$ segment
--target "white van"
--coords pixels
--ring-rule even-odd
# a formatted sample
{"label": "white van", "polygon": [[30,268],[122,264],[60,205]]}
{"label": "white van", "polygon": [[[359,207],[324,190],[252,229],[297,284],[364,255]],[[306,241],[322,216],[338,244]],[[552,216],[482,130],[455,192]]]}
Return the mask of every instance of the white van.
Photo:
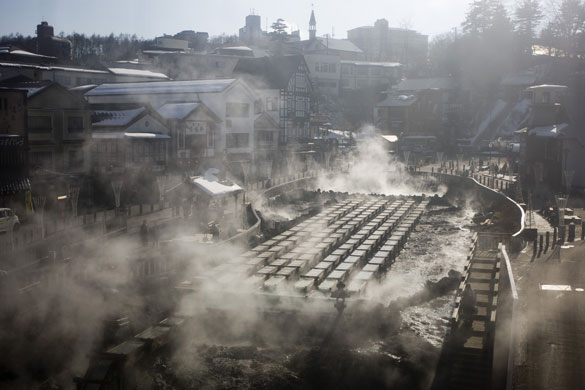
{"label": "white van", "polygon": [[20,222],[18,218],[11,209],[7,208],[0,208],[0,233],[14,231],[18,230],[19,226],[20,226]]}

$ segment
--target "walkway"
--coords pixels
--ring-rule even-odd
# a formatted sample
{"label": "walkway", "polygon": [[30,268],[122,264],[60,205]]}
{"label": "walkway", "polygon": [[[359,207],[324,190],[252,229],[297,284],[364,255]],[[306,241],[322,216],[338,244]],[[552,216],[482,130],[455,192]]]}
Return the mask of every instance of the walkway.
{"label": "walkway", "polygon": [[580,389],[585,388],[585,343],[585,306],[583,306],[585,281],[585,242],[581,241],[559,247],[557,251],[551,251],[531,262],[531,252],[521,254],[512,262],[517,280],[520,302],[516,330],[517,335],[515,365],[515,389]]}

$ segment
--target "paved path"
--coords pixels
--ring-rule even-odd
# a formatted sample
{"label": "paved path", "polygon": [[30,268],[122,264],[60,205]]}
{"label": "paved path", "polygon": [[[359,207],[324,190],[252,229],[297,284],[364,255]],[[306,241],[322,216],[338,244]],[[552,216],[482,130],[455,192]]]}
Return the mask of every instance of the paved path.
{"label": "paved path", "polygon": [[[585,292],[579,290],[585,288],[585,242],[579,242],[568,244],[531,262],[531,253],[522,253],[512,262],[519,295],[516,330],[515,389],[585,389],[585,312]],[[565,285],[570,286],[571,291],[554,291],[541,289],[540,285]]]}

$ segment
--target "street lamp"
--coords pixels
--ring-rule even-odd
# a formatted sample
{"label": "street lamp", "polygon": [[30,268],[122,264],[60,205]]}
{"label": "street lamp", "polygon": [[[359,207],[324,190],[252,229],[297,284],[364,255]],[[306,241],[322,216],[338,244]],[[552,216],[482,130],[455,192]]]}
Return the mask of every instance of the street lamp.
{"label": "street lamp", "polygon": [[568,200],[568,196],[563,194],[559,194],[555,196],[558,212],[558,225],[560,226],[564,226],[564,219],[565,209],[567,205]]}
{"label": "street lamp", "polygon": [[437,161],[439,164],[439,170],[442,169],[442,165],[444,156],[444,152],[440,151],[439,151],[437,152],[436,153],[437,157]]}
{"label": "street lamp", "polygon": [[116,215],[120,206],[121,191],[123,184],[123,179],[113,179],[111,183],[112,188],[115,196],[115,199]]}
{"label": "street lamp", "polygon": [[70,184],[69,189],[69,196],[71,201],[72,207],[73,217],[77,217],[78,215],[78,202],[80,191],[80,187],[75,185],[71,186]]}
{"label": "street lamp", "polygon": [[411,153],[412,152],[408,150],[404,150],[406,151],[403,151],[404,158],[404,162],[408,169],[409,163],[409,157]]}
{"label": "street lamp", "polygon": [[159,201],[161,205],[161,209],[162,208],[164,200],[165,192],[168,180],[168,176],[166,175],[162,175],[156,177],[157,184],[159,192]]}

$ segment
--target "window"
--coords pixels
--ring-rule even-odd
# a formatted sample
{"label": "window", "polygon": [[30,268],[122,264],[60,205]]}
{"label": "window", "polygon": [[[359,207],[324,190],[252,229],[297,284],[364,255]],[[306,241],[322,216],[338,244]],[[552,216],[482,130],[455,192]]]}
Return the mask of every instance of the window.
{"label": "window", "polygon": [[59,75],[55,75],[54,80],[55,78],[55,82],[65,86],[69,86],[72,84],[72,80],[71,77],[67,76]]}
{"label": "window", "polygon": [[272,144],[274,141],[274,132],[270,131],[258,131],[256,134],[256,142],[260,144]]}
{"label": "window", "polygon": [[44,133],[52,131],[52,118],[49,116],[30,116],[28,119],[28,126],[30,131],[34,133]]}
{"label": "window", "polygon": [[249,134],[245,133],[233,133],[231,134],[226,134],[226,147],[231,148],[239,148],[248,147],[249,143]]}
{"label": "window", "polygon": [[316,72],[327,73],[335,73],[336,71],[336,64],[334,63],[316,63],[315,66],[315,70]]}
{"label": "window", "polygon": [[269,111],[277,111],[278,109],[278,98],[276,97],[267,97],[266,100],[266,110]]}
{"label": "window", "polygon": [[82,116],[71,116],[67,118],[67,124],[68,132],[71,133],[79,133],[84,131],[84,127],[83,118]]}
{"label": "window", "polygon": [[345,75],[352,75],[353,73],[353,68],[351,65],[347,64],[343,64],[341,68],[341,73]]}
{"label": "window", "polygon": [[381,74],[381,68],[377,67],[373,67],[371,70],[371,75],[374,76],[380,76]]}
{"label": "window", "polygon": [[177,135],[178,143],[178,148],[183,149],[185,146],[185,130],[183,129],[178,129]]}
{"label": "window", "polygon": [[211,148],[214,146],[214,134],[212,129],[208,127],[207,132],[207,145],[210,149]]}
{"label": "window", "polygon": [[30,160],[31,166],[35,167],[36,166],[40,166],[40,167],[52,169],[53,165],[53,156],[52,152],[34,152],[30,154]]}
{"label": "window", "polygon": [[69,156],[69,168],[82,168],[84,163],[84,159],[83,152],[82,150],[70,150],[68,154]]}
{"label": "window", "polygon": [[259,99],[254,102],[254,114],[260,114],[262,111],[262,101],[263,100]]}
{"label": "window", "polygon": [[337,82],[333,81],[325,81],[321,80],[317,82],[318,86],[324,88],[337,88]]}
{"label": "window", "polygon": [[368,75],[368,68],[364,66],[358,66],[356,69],[356,74],[364,76],[364,75]]}
{"label": "window", "polygon": [[247,103],[227,103],[226,106],[226,116],[231,118],[236,117],[249,117],[249,104]]}

